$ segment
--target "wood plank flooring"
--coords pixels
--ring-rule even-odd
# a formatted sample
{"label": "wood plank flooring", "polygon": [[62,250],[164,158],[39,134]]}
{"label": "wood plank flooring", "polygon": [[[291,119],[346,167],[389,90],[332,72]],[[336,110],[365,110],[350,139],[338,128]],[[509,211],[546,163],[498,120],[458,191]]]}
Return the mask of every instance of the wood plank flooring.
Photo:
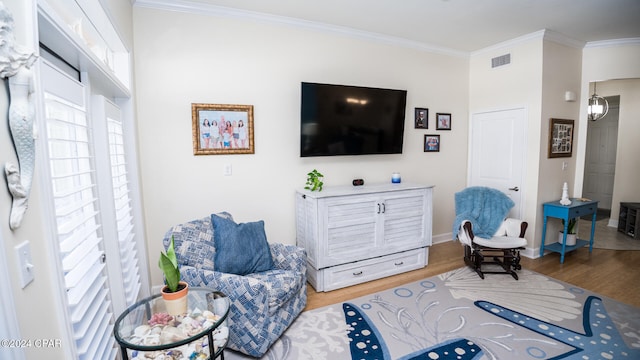
{"label": "wood plank flooring", "polygon": [[[640,251],[629,251],[594,249],[590,254],[588,250],[588,246],[566,254],[564,264],[560,264],[560,255],[556,253],[550,253],[541,258],[533,259],[522,257],[521,263],[523,268],[535,271],[597,293],[640,308]],[[459,242],[451,241],[434,245],[430,248],[429,263],[425,268],[329,292],[317,292],[308,284],[308,301],[305,310],[309,310],[377,292],[429,277],[464,266],[463,255],[463,249]],[[509,276],[507,275],[485,275],[489,276]]]}

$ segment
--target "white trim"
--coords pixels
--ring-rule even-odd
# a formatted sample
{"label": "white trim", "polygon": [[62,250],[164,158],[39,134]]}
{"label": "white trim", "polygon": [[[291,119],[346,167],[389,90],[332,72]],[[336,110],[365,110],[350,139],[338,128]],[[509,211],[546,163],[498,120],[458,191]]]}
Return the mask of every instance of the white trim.
{"label": "white trim", "polygon": [[[0,293],[0,340],[11,339],[21,339],[12,288],[11,286],[3,286],[3,290]],[[2,359],[11,360],[24,360],[25,356],[24,349],[17,347],[1,347],[0,352],[2,355]],[[7,257],[4,251],[0,251],[0,282],[3,284],[11,284],[9,276],[9,269],[7,263]],[[0,226],[0,249],[5,249],[4,239],[2,235],[3,230]]]}
{"label": "white trim", "polygon": [[545,29],[543,37],[544,40],[555,42],[559,44],[580,49],[584,48],[586,43],[583,41],[576,40],[565,35],[551,30]]}
{"label": "white trim", "polygon": [[147,255],[146,243],[143,239],[147,239],[145,229],[142,200],[141,195],[140,174],[138,162],[138,155],[136,143],[137,133],[136,119],[133,106],[133,100],[130,98],[116,98],[115,103],[120,108],[123,121],[123,126],[125,130],[124,137],[125,139],[124,144],[126,153],[130,156],[127,162],[127,170],[130,175],[129,179],[131,192],[130,197],[132,202],[131,207],[134,219],[134,225],[139,241],[136,242],[138,254],[138,262],[141,287],[139,296],[143,298],[151,295],[151,289],[149,271],[149,263]]}
{"label": "white trim", "polygon": [[182,0],[134,0],[133,5],[139,7],[151,8],[155,9],[221,17],[245,19],[261,22],[283,25],[330,33],[357,38],[363,40],[371,41],[414,49],[420,51],[465,58],[469,58],[469,53],[448,48],[388,35],[377,33],[359,30],[347,27],[300,19],[257,12]]}
{"label": "white trim", "polygon": [[[55,215],[55,207],[53,201],[53,191],[51,187],[50,169],[48,143],[46,132],[46,123],[44,99],[44,90],[42,86],[42,67],[47,66],[56,71],[56,66],[41,58],[37,66],[38,88],[36,119],[38,128],[42,133],[36,140],[36,167],[39,173],[39,190],[41,197],[40,204],[44,242],[48,254],[59,254],[59,246],[54,232],[57,227]],[[46,272],[49,277],[48,281],[53,284],[51,298],[53,312],[58,315],[60,323],[60,333],[62,337],[62,345],[66,359],[71,359],[77,358],[73,336],[73,332],[70,325],[67,321],[69,317],[65,288],[59,284],[64,284],[64,279],[62,267],[60,261],[50,261],[51,267]],[[60,72],[62,76],[69,77],[66,73]]]}
{"label": "white trim", "polygon": [[594,41],[586,43],[585,48],[599,48],[606,47],[621,46],[636,45],[640,45],[640,38],[625,38],[621,39],[614,39],[610,40]]}

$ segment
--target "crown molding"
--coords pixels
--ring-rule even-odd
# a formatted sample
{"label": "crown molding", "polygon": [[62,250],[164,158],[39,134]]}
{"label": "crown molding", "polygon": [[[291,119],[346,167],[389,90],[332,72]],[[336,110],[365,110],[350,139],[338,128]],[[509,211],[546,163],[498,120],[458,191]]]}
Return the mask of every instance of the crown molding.
{"label": "crown molding", "polygon": [[544,32],[543,39],[546,40],[558,43],[559,44],[579,49],[583,49],[586,43],[584,41],[580,41],[569,37],[563,34],[553,31],[554,30],[545,29]]}
{"label": "crown molding", "polygon": [[595,41],[586,43],[585,48],[595,48],[612,47],[616,46],[635,45],[637,46],[640,45],[640,38],[624,38],[622,39],[615,39],[611,40]]}
{"label": "crown molding", "polygon": [[341,35],[358,39],[414,49],[420,51],[464,58],[468,58],[470,53],[393,36],[359,30],[347,27],[293,18],[225,7],[184,0],[133,0],[133,6],[163,10],[222,17],[244,19],[261,22],[288,26]]}
{"label": "crown molding", "polygon": [[581,49],[585,47],[585,42],[579,41],[557,32],[548,29],[544,29],[515,38],[475,51],[471,53],[471,57],[477,55],[493,51],[511,47],[534,40],[551,41],[559,44]]}

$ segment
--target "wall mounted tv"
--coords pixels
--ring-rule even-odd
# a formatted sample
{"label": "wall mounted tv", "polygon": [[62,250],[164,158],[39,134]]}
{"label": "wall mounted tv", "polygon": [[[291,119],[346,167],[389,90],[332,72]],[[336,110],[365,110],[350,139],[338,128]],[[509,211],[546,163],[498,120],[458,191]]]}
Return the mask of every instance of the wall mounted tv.
{"label": "wall mounted tv", "polygon": [[402,152],[407,91],[364,87],[301,82],[301,120],[300,153],[301,157],[378,154],[398,154]]}

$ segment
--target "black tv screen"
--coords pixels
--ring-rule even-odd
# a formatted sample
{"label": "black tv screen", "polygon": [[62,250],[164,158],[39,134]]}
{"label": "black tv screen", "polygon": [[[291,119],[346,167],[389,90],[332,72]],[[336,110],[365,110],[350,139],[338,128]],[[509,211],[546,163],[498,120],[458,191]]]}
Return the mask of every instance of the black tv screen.
{"label": "black tv screen", "polygon": [[387,154],[397,154],[402,153],[407,90],[400,90],[301,82],[301,120],[300,153],[301,157],[344,155]]}

